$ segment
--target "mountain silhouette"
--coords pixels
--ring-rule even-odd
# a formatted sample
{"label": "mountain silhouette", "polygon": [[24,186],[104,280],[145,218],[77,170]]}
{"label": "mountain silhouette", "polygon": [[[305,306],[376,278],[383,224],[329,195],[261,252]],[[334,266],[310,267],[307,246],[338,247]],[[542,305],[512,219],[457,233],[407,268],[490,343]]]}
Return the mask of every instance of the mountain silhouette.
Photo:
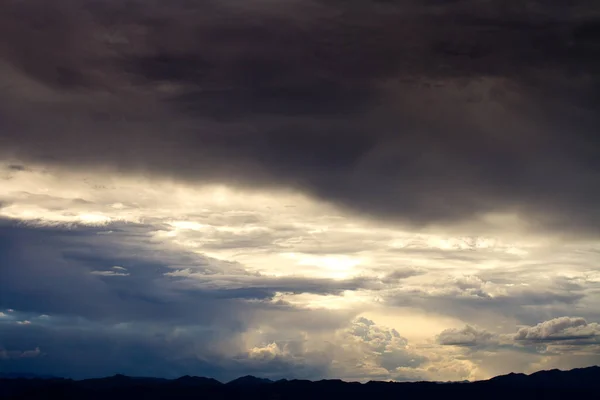
{"label": "mountain silhouette", "polygon": [[192,376],[187,375],[176,379],[177,380],[170,381],[176,386],[200,387],[203,386],[219,386],[223,384],[216,379],[211,378]]}
{"label": "mountain silhouette", "polygon": [[467,399],[529,400],[539,398],[555,400],[580,396],[595,398],[600,390],[600,367],[595,366],[567,371],[556,370],[540,371],[529,375],[512,373],[481,381],[471,382],[389,382],[371,381],[365,384],[335,380],[322,380],[318,381],[281,379],[277,381],[251,376],[244,376],[224,384],[212,378],[185,376],[173,380],[157,378],[133,377],[118,375],[103,378],[79,380],[56,378],[23,377],[5,374],[0,379],[0,398],[9,400],[24,399],[76,399],[129,400],[133,398],[156,399],[213,399],[276,400],[291,399],[306,400],[342,398],[346,400],[371,398],[396,400],[413,398],[426,399],[454,398]]}
{"label": "mountain silhouette", "polygon": [[492,378],[488,381],[495,385],[499,385],[526,388],[534,388],[538,387],[545,388],[574,388],[578,387],[595,388],[600,388],[600,366],[594,366],[592,367],[575,369],[567,371],[563,371],[556,369],[544,371],[539,371],[529,375],[512,373]]}
{"label": "mountain silhouette", "polygon": [[246,375],[248,376],[241,377],[231,381],[227,383],[227,385],[232,386],[253,386],[260,385],[269,384],[273,383],[273,381],[268,379],[253,377],[255,376]]}

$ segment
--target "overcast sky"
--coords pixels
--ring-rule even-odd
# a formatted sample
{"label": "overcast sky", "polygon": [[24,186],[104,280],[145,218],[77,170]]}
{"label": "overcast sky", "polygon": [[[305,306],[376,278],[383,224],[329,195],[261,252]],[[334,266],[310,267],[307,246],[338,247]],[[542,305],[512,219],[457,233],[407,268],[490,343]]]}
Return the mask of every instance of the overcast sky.
{"label": "overcast sky", "polygon": [[503,373],[600,364],[600,4],[595,0],[565,2],[484,0],[54,0],[4,0],[0,8],[0,372],[24,372],[80,378],[117,374],[176,377],[187,374],[213,377],[224,381],[248,374],[271,378],[341,378],[347,380],[476,380]]}

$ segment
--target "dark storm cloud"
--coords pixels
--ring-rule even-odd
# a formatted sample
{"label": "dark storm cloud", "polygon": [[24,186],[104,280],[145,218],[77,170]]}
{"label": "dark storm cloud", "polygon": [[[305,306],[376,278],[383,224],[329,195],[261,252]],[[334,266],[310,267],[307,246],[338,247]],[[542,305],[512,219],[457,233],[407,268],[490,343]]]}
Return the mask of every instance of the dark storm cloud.
{"label": "dark storm cloud", "polygon": [[12,0],[0,5],[0,50],[3,90],[0,99],[0,145],[6,155],[19,160],[70,165],[112,165],[119,169],[148,172],[201,181],[226,181],[247,185],[291,186],[376,216],[388,216],[416,224],[446,223],[473,218],[490,211],[516,211],[525,214],[534,227],[597,231],[600,216],[595,205],[600,201],[598,151],[600,49],[598,45],[600,11],[594,1],[580,1],[556,5],[532,0],[514,4],[498,0],[483,2],[350,1],[222,2],[90,1],[21,2]]}

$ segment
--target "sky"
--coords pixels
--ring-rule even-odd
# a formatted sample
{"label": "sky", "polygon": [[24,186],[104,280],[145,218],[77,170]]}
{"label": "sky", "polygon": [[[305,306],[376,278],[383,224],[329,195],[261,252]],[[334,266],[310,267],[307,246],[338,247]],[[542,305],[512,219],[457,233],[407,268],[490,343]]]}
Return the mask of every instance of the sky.
{"label": "sky", "polygon": [[0,9],[0,371],[84,378],[121,374],[173,378],[185,375],[207,376],[226,381],[248,374],[274,379],[415,380],[479,380],[506,373],[600,365],[600,208],[600,5],[597,1],[411,0],[2,0]]}

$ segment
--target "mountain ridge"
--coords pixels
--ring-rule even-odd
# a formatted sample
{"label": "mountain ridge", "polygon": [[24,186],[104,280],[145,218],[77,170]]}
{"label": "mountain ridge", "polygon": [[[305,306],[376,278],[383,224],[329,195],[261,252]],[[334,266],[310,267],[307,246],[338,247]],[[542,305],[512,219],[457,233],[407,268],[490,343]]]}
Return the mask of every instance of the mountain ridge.
{"label": "mountain ridge", "polygon": [[424,381],[410,382],[370,381],[365,383],[344,381],[339,379],[326,379],[314,381],[295,379],[274,380],[247,375],[224,383],[212,378],[185,375],[176,379],[132,377],[119,374],[108,377],[78,380],[63,378],[0,378],[0,398],[12,399],[63,398],[121,400],[137,396],[145,398],[196,398],[200,395],[210,398],[229,399],[281,399],[330,398],[334,396],[343,396],[348,399],[363,398],[367,396],[386,398],[396,398],[403,395],[418,396],[425,398],[437,398],[443,395],[460,398],[504,398],[509,395],[517,399],[528,399],[542,396],[547,399],[571,397],[573,393],[592,395],[600,391],[600,366],[564,370],[557,369],[538,371],[530,374],[514,373],[496,376],[490,379],[471,382],[440,382]]}
{"label": "mountain ridge", "polygon": [[558,369],[540,370],[529,374],[512,372],[483,380],[471,381],[466,380],[456,381],[428,381],[424,380],[408,381],[385,381],[371,380],[364,383],[356,381],[347,381],[337,378],[332,378],[316,380],[300,379],[295,378],[291,379],[285,378],[274,380],[252,375],[245,375],[225,382],[209,377],[190,375],[186,375],[175,378],[165,378],[146,376],[130,376],[118,373],[111,376],[79,379],[75,379],[50,375],[41,375],[30,373],[6,372],[0,372],[0,380],[42,380],[47,381],[58,380],[78,383],[84,382],[117,381],[124,382],[133,381],[180,382],[193,382],[205,384],[234,385],[277,384],[302,383],[319,383],[319,382],[366,385],[372,383],[395,384],[414,384],[418,383],[455,384],[494,382],[509,382],[514,383],[521,380],[542,379],[551,377],[559,379],[584,374],[586,378],[591,374],[597,374],[600,378],[600,365],[577,368],[567,370]]}

